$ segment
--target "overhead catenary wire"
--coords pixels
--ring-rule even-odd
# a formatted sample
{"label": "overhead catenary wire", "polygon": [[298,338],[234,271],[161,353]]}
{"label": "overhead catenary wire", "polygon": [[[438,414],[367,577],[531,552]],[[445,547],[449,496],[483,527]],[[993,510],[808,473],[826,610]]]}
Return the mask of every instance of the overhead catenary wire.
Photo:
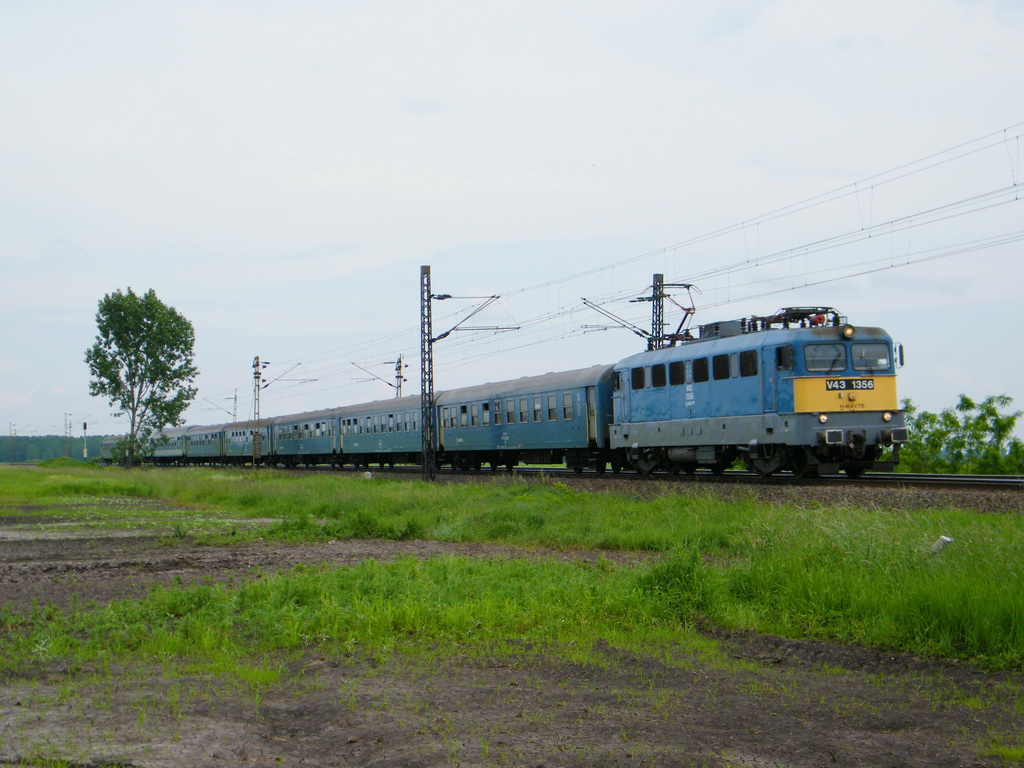
{"label": "overhead catenary wire", "polygon": [[[919,233],[947,222],[1020,202],[1019,156],[1022,122],[770,211],[666,246],[650,250],[565,276],[502,291],[503,303],[529,293],[554,290],[557,297],[574,294],[566,288],[583,278],[607,274],[654,258],[676,256],[717,240],[755,231],[754,248],[743,257],[670,278],[691,283],[713,281],[716,285],[703,287],[710,298],[701,305],[705,309],[895,268],[999,247],[1019,240],[1020,232],[977,239],[944,248],[907,249],[884,260],[873,253],[849,259],[843,265],[812,264],[807,260],[880,238]],[[929,171],[965,161],[996,149],[1007,153],[1010,164],[1009,183],[994,184],[987,189],[875,221],[877,192]],[[449,340],[437,353],[438,370],[455,370],[496,355],[582,335],[587,316],[579,301],[573,298],[519,320],[515,339],[507,337],[497,343],[488,331],[469,332]],[[357,340],[351,344],[310,353],[283,363],[300,365],[304,376],[318,379],[321,386],[311,388],[300,382],[267,390],[268,400],[281,400],[300,385],[304,393],[334,392],[357,384],[341,381],[352,364],[370,364],[382,354],[416,357],[418,328],[409,327],[377,337]],[[762,226],[853,197],[857,199],[858,225],[827,236],[760,253]],[[646,286],[634,284],[587,297],[596,304],[606,306],[636,295]],[[437,326],[464,313],[461,307],[446,315],[435,315]],[[767,268],[791,265],[787,273],[762,274]],[[638,312],[632,321],[642,325],[644,318]],[[1010,147],[1017,144],[1016,163]],[[867,193],[869,206],[859,205]],[[804,260],[803,269],[796,269],[797,260]],[[748,279],[735,279],[748,272]],[[507,303],[502,308],[512,315]]]}

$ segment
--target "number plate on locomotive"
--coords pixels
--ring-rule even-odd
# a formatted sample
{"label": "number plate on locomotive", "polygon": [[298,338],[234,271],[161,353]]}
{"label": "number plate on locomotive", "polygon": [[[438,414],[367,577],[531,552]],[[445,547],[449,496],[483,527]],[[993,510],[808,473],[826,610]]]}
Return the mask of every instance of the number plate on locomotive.
{"label": "number plate on locomotive", "polygon": [[826,390],[831,391],[866,390],[872,390],[876,387],[874,379],[825,379]]}

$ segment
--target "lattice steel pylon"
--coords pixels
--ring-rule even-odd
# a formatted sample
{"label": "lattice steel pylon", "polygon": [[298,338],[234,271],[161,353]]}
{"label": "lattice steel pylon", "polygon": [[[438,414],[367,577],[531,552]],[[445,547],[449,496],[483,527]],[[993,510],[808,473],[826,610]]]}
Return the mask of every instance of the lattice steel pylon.
{"label": "lattice steel pylon", "polygon": [[[690,338],[686,328],[695,311],[692,291],[700,292],[695,285],[687,283],[664,283],[664,274],[656,273],[653,276],[651,296],[632,299],[631,302],[643,302],[648,301],[652,303],[651,329],[649,334],[644,334],[647,339],[647,351],[656,350],[675,345],[676,343]],[[683,317],[676,331],[670,335],[665,333],[665,316],[664,303],[666,299],[670,301],[683,311]],[[685,307],[676,302],[665,290],[667,288],[686,288],[689,298],[689,305]],[[592,307],[601,311],[610,314],[597,307]],[[624,324],[622,320],[609,315]],[[637,332],[629,325],[625,326]]]}
{"label": "lattice steel pylon", "polygon": [[252,466],[255,471],[261,462],[261,442],[260,419],[260,395],[262,379],[262,366],[259,356],[256,356],[253,361],[254,395],[254,428],[252,436]]}
{"label": "lattice steel pylon", "polygon": [[665,345],[664,336],[664,275],[656,272],[653,276],[652,291],[652,309],[651,336],[648,340],[648,350],[660,349]]}
{"label": "lattice steel pylon", "polygon": [[433,372],[432,302],[430,265],[423,265],[420,272],[421,322],[421,434],[422,476],[424,481],[432,481],[435,476],[436,431],[434,401]]}

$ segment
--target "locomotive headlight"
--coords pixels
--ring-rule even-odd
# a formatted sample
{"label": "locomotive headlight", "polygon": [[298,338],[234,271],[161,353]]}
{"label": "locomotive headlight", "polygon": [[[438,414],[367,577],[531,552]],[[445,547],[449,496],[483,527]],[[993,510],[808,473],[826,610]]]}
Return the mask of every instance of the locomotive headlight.
{"label": "locomotive headlight", "polygon": [[823,413],[819,415],[819,421],[821,424],[825,424],[828,420],[828,415]]}
{"label": "locomotive headlight", "polygon": [[840,332],[841,338],[848,340],[853,338],[856,334],[856,328],[849,324],[845,324],[842,328]]}
{"label": "locomotive headlight", "polygon": [[892,417],[892,415],[890,412],[886,412],[882,414],[883,421],[887,422],[891,421]]}

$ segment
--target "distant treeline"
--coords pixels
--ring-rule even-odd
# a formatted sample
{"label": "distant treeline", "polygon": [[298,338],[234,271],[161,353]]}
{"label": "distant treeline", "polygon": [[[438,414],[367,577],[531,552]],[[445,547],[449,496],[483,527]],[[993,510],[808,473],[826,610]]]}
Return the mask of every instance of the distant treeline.
{"label": "distant treeline", "polygon": [[100,454],[101,443],[105,436],[101,435],[90,436],[86,439],[81,437],[67,438],[58,435],[38,436],[15,436],[5,435],[0,437],[0,463],[13,463],[43,461],[67,456],[80,461],[83,457],[83,450],[87,439],[88,459],[97,459]]}

